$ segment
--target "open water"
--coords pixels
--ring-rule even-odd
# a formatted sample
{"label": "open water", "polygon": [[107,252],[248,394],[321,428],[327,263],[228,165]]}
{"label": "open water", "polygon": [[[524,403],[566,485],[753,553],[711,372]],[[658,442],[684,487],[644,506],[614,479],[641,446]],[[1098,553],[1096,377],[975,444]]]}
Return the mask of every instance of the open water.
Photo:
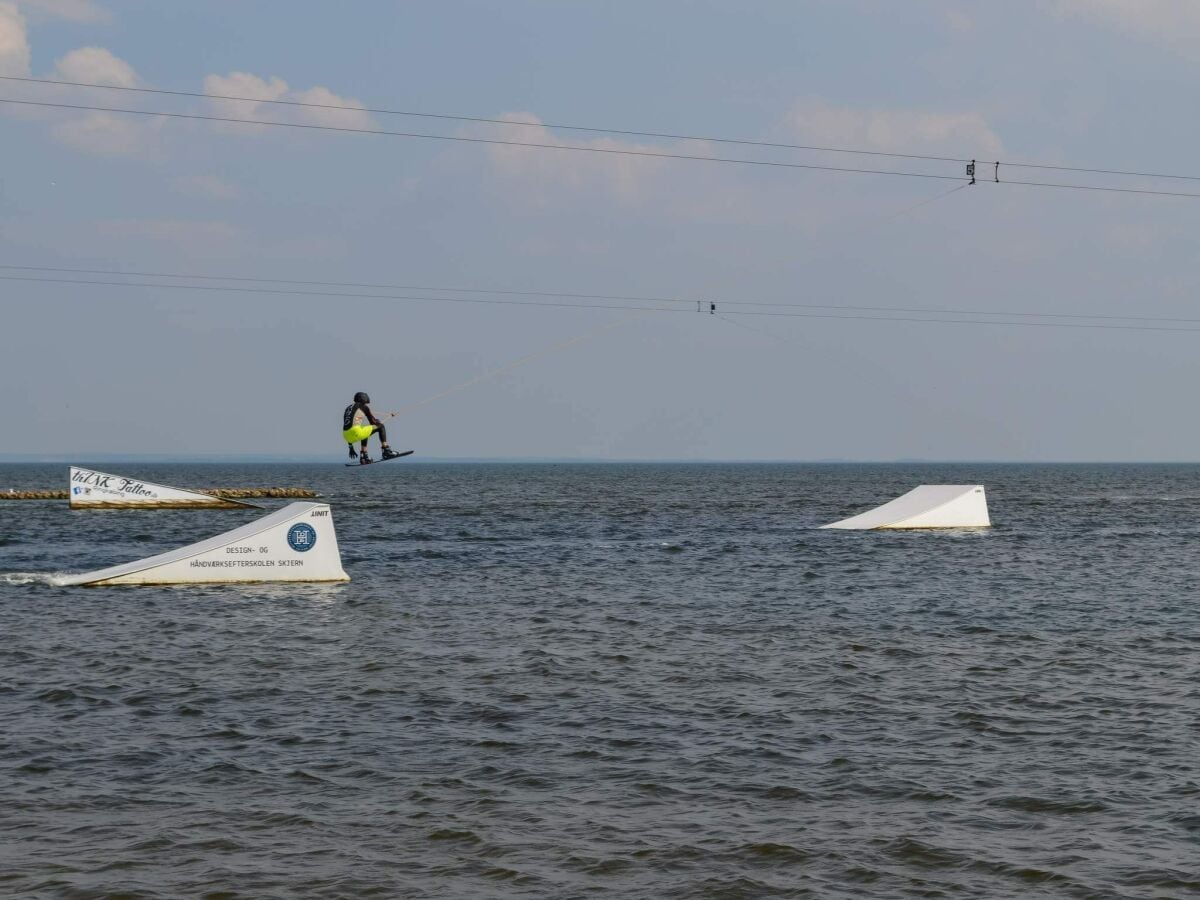
{"label": "open water", "polygon": [[[61,502],[0,502],[0,896],[62,898],[353,898],[1180,897],[1200,895],[1200,466],[440,465],[403,461],[359,471],[333,466],[98,466],[182,487],[279,485],[314,487],[332,503],[349,585],[63,588],[24,574],[87,570],[158,553],[252,520],[255,511],[73,512]],[[883,502],[921,483],[985,483],[995,527],[985,532],[836,532],[815,527]],[[0,489],[66,486],[66,466],[0,466]]]}

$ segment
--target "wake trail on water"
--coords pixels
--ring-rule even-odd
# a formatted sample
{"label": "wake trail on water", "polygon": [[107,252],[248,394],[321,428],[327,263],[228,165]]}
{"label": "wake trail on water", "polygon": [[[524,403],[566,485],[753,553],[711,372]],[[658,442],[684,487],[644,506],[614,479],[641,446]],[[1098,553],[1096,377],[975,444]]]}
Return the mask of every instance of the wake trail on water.
{"label": "wake trail on water", "polygon": [[70,577],[69,573],[7,572],[9,573],[0,573],[0,585],[10,585],[17,586],[33,584],[41,584],[49,586],[63,586]]}

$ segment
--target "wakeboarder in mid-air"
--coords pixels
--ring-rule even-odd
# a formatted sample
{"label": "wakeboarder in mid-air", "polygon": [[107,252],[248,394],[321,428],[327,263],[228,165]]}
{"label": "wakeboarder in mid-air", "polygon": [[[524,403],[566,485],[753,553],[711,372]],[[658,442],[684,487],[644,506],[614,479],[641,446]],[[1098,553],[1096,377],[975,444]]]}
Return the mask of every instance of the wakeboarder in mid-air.
{"label": "wakeboarder in mid-air", "polygon": [[[368,455],[368,441],[371,435],[378,434],[381,447],[381,460],[392,459],[409,454],[395,451],[389,447],[385,426],[381,420],[374,415],[369,406],[371,400],[366,392],[359,392],[354,395],[353,403],[345,408],[343,416],[343,437],[349,446],[349,455],[351,459],[357,458],[360,465],[365,465],[373,462]],[[354,443],[361,443],[360,451],[356,453]]]}

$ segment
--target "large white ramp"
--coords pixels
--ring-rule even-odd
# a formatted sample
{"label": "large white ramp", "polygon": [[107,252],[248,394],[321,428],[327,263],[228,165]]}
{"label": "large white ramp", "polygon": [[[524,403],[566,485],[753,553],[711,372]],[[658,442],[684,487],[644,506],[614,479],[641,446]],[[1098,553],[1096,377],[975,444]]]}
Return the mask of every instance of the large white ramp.
{"label": "large white ramp", "polygon": [[69,507],[75,509],[116,508],[262,508],[254,504],[161,485],[113,474],[72,466],[69,475]]}
{"label": "large white ramp", "polygon": [[144,559],[88,573],[61,578],[57,583],[64,585],[187,584],[267,582],[349,581],[342,566],[330,508],[325,503],[295,502],[252,523],[191,545]]}
{"label": "large white ramp", "polygon": [[858,515],[822,526],[826,529],[904,529],[989,527],[990,523],[984,487],[980,485],[922,485],[883,505]]}

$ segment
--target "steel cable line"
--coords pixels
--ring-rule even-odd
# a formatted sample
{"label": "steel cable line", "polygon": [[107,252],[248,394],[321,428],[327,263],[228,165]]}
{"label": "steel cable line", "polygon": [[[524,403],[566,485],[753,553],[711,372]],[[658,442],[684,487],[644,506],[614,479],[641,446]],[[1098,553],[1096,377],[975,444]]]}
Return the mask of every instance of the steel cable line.
{"label": "steel cable line", "polygon": [[968,181],[967,177],[889,170],[830,166],[805,163],[749,159],[585,146],[431,134],[338,126],[284,122],[172,112],[166,112],[41,101],[18,100],[0,97],[0,103],[37,107],[75,110],[217,122],[240,125],[280,127],[306,130],[467,143],[471,144],[494,145],[646,158],[668,159],[840,173],[868,174],[962,182]]}
{"label": "steel cable line", "polygon": [[[867,174],[971,183],[969,177],[902,171],[832,166],[803,163],[623,149],[430,134],[300,123],[294,123],[193,114],[13,99],[0,97],[0,103],[39,107],[217,122],[240,125],[278,127],[317,131],[505,146],[656,159],[680,160],[838,173]],[[978,184],[1000,184],[1154,196],[1200,199],[1200,193],[1029,181],[991,181],[983,178]]]}
{"label": "steel cable line", "polygon": [[[1136,171],[1064,166],[1060,165],[1000,161],[1001,166],[1007,168],[1019,168],[1071,172],[1085,174],[1096,174],[1116,176],[1152,178],[1192,181],[1200,181],[1200,176]],[[994,165],[995,161],[986,163],[980,161],[980,165]]]}
{"label": "steel cable line", "polygon": [[[679,297],[583,293],[559,291],[536,291],[327,281],[216,275],[131,271],[0,264],[0,270],[106,276],[126,278],[155,278],[203,281],[227,281],[245,283],[369,289],[383,291],[425,291],[445,293],[554,298],[569,300],[612,301],[620,303],[668,303],[688,306],[685,312],[692,312],[696,304],[713,302],[721,307],[734,306],[910,313],[924,313],[969,316],[1009,316],[1029,318],[1093,320],[1200,324],[1200,318],[1074,313],[1054,313],[1013,310],[977,310],[931,307],[905,307],[850,304],[823,304],[750,300],[714,297]],[[0,275],[0,280],[17,280],[58,282],[59,279],[37,277],[21,278]],[[103,284],[117,284],[147,287],[172,285],[156,283],[118,282],[99,282]],[[355,297],[377,297],[385,300],[388,295],[354,294]],[[589,308],[580,304],[562,304],[570,308]],[[458,298],[427,298],[452,300]]]}
{"label": "steel cable line", "polygon": [[1185,192],[1159,191],[1145,189],[1110,187],[1063,183],[1014,180],[1005,179],[999,182],[979,182],[1023,186],[1105,192],[1187,198],[1199,198],[1200,194]]}
{"label": "steel cable line", "polygon": [[574,125],[446,114],[290,100],[260,98],[186,91],[0,75],[0,80],[23,83],[129,92],[133,93],[266,104],[281,106],[366,113],[505,126],[530,127],[620,136],[695,141],[743,146],[859,155],[886,158],[959,163],[975,162],[981,166],[1001,165],[1008,168],[1022,168],[1128,177],[1157,178],[1200,182],[1200,176],[1128,170],[1066,166],[1060,165],[904,153],[756,140]]}
{"label": "steel cable line", "polygon": [[100,84],[0,75],[0,80],[50,85],[123,91],[147,94],[270,104],[283,106],[355,112],[507,126],[530,127],[622,136],[694,141],[756,147],[838,153],[916,160],[968,163],[971,159],[915,154],[908,154],[847,148],[804,145],[777,142],[618,129],[445,114],[288,100],[258,98],[173,90]]}
{"label": "steel cable line", "polygon": [[[389,294],[367,294],[350,292],[314,291],[209,285],[191,285],[83,279],[47,278],[0,275],[0,281],[51,283],[96,286],[146,288],[203,292],[302,297],[456,303],[488,306],[513,305],[532,307],[586,310],[608,309],[697,315],[692,309],[587,302],[576,303],[524,300],[489,300],[478,298],[448,297],[429,297]],[[903,323],[1093,329],[1123,331],[1184,332],[1200,332],[1200,328],[1178,328],[1162,326],[1089,322],[1008,321],[990,319],[956,319],[903,316],[848,315],[831,313],[735,310],[725,311],[723,315],[736,316],[818,319],[853,321],[881,321]],[[959,315],[1005,315],[963,312]]]}

